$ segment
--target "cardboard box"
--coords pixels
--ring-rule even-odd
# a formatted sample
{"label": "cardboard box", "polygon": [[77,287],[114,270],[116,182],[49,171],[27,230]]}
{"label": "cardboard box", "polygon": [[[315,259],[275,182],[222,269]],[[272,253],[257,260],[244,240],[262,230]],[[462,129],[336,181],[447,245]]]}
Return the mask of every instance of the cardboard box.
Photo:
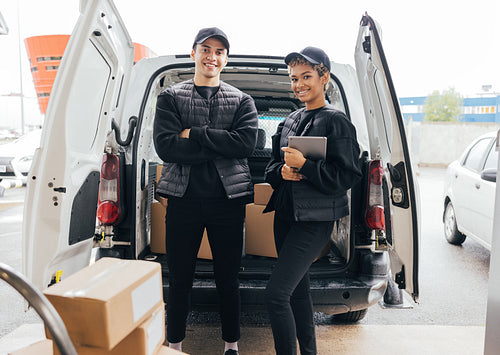
{"label": "cardboard box", "polygon": [[153,202],[151,205],[151,227],[150,244],[151,252],[161,254],[166,254],[165,231],[165,217],[166,209],[161,203],[157,202]]}
{"label": "cardboard box", "polygon": [[163,164],[158,164],[156,167],[156,183],[158,183],[159,179],[160,179],[163,166]]}
{"label": "cardboard box", "polygon": [[273,226],[274,212],[262,213],[266,205],[249,204],[246,206],[245,229],[245,254],[272,257],[277,258],[277,254],[275,246],[274,237]]}
{"label": "cardboard box", "polygon": [[[77,353],[80,355],[150,355],[155,353],[163,345],[165,338],[165,327],[164,304],[163,304],[153,312],[152,316],[136,328],[117,345],[111,350],[96,347],[76,346]],[[54,344],[54,355],[60,355],[60,352]]]}
{"label": "cardboard box", "polygon": [[167,207],[168,201],[168,199],[157,194],[156,191],[157,186],[160,178],[161,177],[161,173],[163,166],[163,164],[158,164],[156,167],[156,172],[155,191],[154,198],[159,202],[165,207]]}
{"label": "cardboard box", "polygon": [[[93,264],[64,279],[60,282],[46,289],[43,293],[53,305],[63,320],[74,344],[98,347],[110,350],[147,319],[151,316],[154,311],[163,304],[161,267],[159,263],[139,260],[127,260],[112,258],[102,258]],[[46,329],[47,337],[51,337],[50,332]]]}
{"label": "cardboard box", "polygon": [[[166,211],[164,206],[157,202],[153,202],[151,205],[151,242],[150,240],[151,250],[153,253],[164,254],[166,253],[165,230],[165,215]],[[201,259],[207,259],[212,260],[212,255],[208,239],[206,230],[205,230],[197,257]]]}
{"label": "cardboard box", "polygon": [[53,344],[52,340],[46,339],[39,341],[23,348],[10,352],[9,351],[9,355],[53,355]]}
{"label": "cardboard box", "polygon": [[266,183],[261,183],[257,184],[254,184],[254,204],[259,205],[267,205],[268,202],[274,190],[273,189],[270,184]]}
{"label": "cardboard box", "polygon": [[199,251],[198,250],[197,258],[202,259],[212,260],[213,259],[211,250],[206,230],[205,229],[203,236]]}
{"label": "cardboard box", "polygon": [[[266,206],[265,205],[249,204],[246,207],[245,232],[245,254],[278,258],[277,257],[277,252],[275,247],[273,226],[274,218],[274,212],[262,213]],[[329,253],[331,240],[330,242],[329,240],[315,261]]]}
{"label": "cardboard box", "polygon": [[156,354],[157,355],[175,355],[188,354],[186,353],[171,349],[167,346],[162,346]]}

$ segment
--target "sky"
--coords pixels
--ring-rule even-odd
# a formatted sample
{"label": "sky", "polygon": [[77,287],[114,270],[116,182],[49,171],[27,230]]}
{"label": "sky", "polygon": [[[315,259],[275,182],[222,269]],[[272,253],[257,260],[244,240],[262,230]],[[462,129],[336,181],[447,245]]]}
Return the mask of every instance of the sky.
{"label": "sky", "polygon": [[[114,0],[115,4],[133,41],[147,46],[159,55],[189,53],[194,37],[200,28],[217,26],[227,34],[231,45],[231,53],[244,54],[284,55],[311,45],[324,49],[333,61],[354,65],[354,51],[361,17],[366,12],[379,23],[382,29],[382,42],[398,97],[426,96],[436,90],[441,92],[453,88],[464,97],[474,97],[481,93],[483,85],[492,85],[492,91],[500,92],[500,71],[498,63],[500,56],[498,17],[500,13],[500,0],[478,0],[471,2],[443,0],[402,1],[382,0],[356,1],[320,0],[310,1],[254,0],[250,1],[228,0],[205,1],[195,0]],[[10,30],[8,35],[0,36],[0,95],[19,92],[22,72],[23,91],[30,111],[35,94],[24,42],[19,51],[19,40],[38,35],[71,34],[79,15],[79,0],[0,0],[0,10]],[[5,113],[0,96],[0,116]]]}

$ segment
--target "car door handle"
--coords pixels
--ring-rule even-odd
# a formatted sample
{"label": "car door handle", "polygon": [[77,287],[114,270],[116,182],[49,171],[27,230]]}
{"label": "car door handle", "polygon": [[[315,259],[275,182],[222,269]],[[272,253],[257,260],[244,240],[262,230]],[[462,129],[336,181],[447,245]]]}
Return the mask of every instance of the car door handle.
{"label": "car door handle", "polygon": [[480,189],[481,185],[478,183],[476,183],[475,186],[476,189]]}

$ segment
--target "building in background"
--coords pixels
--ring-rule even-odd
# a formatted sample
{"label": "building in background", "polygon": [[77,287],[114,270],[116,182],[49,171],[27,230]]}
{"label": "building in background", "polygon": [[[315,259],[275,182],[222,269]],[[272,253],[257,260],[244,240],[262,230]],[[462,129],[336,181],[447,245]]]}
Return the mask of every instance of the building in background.
{"label": "building in background", "polygon": [[[26,38],[24,42],[26,47],[30,63],[31,71],[41,114],[45,115],[52,87],[65,49],[71,35],[46,35],[44,36],[37,36]],[[135,50],[134,59],[134,64],[143,58],[147,58],[157,56],[154,52],[147,47],[138,43],[134,43]]]}
{"label": "building in background", "polygon": [[[479,97],[469,98],[463,98],[463,106],[460,118],[460,122],[479,122],[483,123],[488,122],[500,123],[500,95],[496,94],[491,94],[487,96],[485,95]],[[414,121],[419,122],[423,121],[425,115],[423,111],[424,104],[427,97],[406,97],[399,99],[403,116],[407,122],[410,118]]]}

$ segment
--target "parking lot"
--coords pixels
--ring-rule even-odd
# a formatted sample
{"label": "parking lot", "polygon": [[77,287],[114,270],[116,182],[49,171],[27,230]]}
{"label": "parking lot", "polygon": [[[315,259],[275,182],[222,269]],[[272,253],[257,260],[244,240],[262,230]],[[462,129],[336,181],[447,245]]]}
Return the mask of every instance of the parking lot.
{"label": "parking lot", "polygon": [[[421,198],[420,299],[418,304],[411,303],[408,297],[407,307],[400,309],[388,309],[378,305],[371,308],[364,319],[356,325],[331,324],[329,317],[319,314],[317,330],[319,354],[360,354],[376,352],[384,354],[483,354],[483,347],[487,299],[490,253],[472,240],[468,240],[460,247],[449,245],[443,237],[442,216],[442,180],[445,169],[420,168],[418,172]],[[24,188],[7,190],[0,204],[0,244],[0,260],[20,270],[21,266],[21,228]],[[40,324],[39,318],[33,311],[25,312],[23,299],[3,282],[0,286],[0,354],[14,340],[7,335],[23,324]],[[217,318],[214,314],[192,314],[183,350],[193,354],[216,354],[221,343]],[[264,314],[248,314],[243,317],[242,338],[239,346],[242,354],[270,354],[273,345],[270,327]]]}

